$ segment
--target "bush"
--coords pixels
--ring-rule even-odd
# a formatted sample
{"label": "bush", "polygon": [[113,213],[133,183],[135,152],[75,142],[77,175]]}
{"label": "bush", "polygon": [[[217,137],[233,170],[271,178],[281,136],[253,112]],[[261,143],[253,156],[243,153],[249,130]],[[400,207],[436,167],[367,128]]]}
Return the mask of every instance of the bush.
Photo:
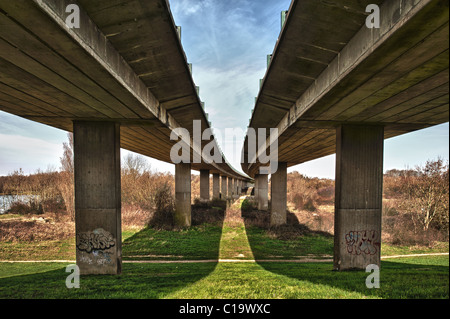
{"label": "bush", "polygon": [[255,205],[251,200],[247,199],[246,199],[242,202],[241,207],[241,211],[244,213],[250,212],[257,209]]}
{"label": "bush", "polygon": [[155,212],[153,217],[149,223],[150,226],[165,227],[173,228],[173,220],[175,205],[175,201],[173,195],[171,186],[167,183],[163,183],[160,187],[156,189],[154,196],[153,202],[155,207]]}

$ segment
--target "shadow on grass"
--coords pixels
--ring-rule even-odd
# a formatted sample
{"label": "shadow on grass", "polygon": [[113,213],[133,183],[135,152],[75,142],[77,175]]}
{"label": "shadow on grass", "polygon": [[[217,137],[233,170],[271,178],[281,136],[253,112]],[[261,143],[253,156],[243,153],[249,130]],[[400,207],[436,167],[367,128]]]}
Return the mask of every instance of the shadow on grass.
{"label": "shadow on grass", "polygon": [[212,273],[216,269],[218,257],[224,217],[224,210],[210,205],[201,204],[193,206],[192,213],[193,226],[188,229],[171,230],[163,227],[149,227],[127,239],[123,242],[122,251],[124,261],[135,260],[139,261],[158,260],[168,261],[179,260],[209,260],[213,262],[201,263],[160,263],[154,264],[138,263],[123,263],[122,274],[117,276],[81,276],[80,283],[80,289],[67,289],[66,284],[66,279],[69,274],[64,271],[67,265],[59,264],[0,264],[0,298],[55,299],[100,299],[107,298],[156,299],[163,298],[183,288],[196,282]]}
{"label": "shadow on grass", "polygon": [[380,273],[380,289],[370,289],[366,287],[366,280],[369,274],[364,271],[355,271],[339,272],[331,271],[332,263],[319,263],[297,264],[289,263],[285,264],[277,263],[259,263],[265,270],[299,280],[307,281],[313,283],[341,289],[351,292],[357,292],[367,296],[389,299],[434,299],[449,298],[449,288],[448,283],[449,277],[448,256],[447,259],[447,266],[441,265],[431,265],[411,264],[399,262],[382,261]]}
{"label": "shadow on grass", "polygon": [[[65,265],[50,271],[28,275],[0,278],[0,299],[113,299],[117,298],[124,299],[160,299],[184,287],[194,283],[211,273],[216,268],[216,263],[206,263],[202,264],[123,264],[123,274],[118,276],[81,276],[79,289],[68,289],[65,282],[68,275],[65,271]],[[21,266],[15,264],[16,268]]]}
{"label": "shadow on grass", "polygon": [[242,213],[250,246],[256,260],[277,259],[297,259],[302,257],[317,258],[329,258],[333,253],[333,236],[328,233],[320,231],[313,231],[305,225],[300,224],[295,214],[287,212],[287,224],[282,226],[274,227],[270,227],[270,213],[266,211],[259,211],[253,210],[243,210]]}
{"label": "shadow on grass", "polygon": [[333,267],[332,262],[303,263],[281,263],[261,262],[261,260],[282,259],[298,259],[302,257],[324,259],[332,259],[333,249],[333,236],[329,233],[313,231],[306,226],[299,223],[295,215],[289,212],[287,216],[287,225],[274,228],[270,228],[270,213],[265,211],[257,211],[247,207],[247,211],[242,211],[249,243],[257,263],[267,271],[298,280],[359,293],[368,296],[391,299],[412,298],[436,299],[441,298],[449,298],[449,261],[448,256],[440,257],[422,257],[397,261],[383,261],[380,274],[381,289],[367,289],[366,280],[369,274],[364,271],[356,271],[338,272],[332,271]]}
{"label": "shadow on grass", "polygon": [[185,229],[173,229],[172,225],[160,226],[150,226],[124,241],[122,247],[123,260],[218,260],[220,243],[222,232],[225,210],[219,207],[214,207],[209,204],[198,204],[192,206],[192,227]]}

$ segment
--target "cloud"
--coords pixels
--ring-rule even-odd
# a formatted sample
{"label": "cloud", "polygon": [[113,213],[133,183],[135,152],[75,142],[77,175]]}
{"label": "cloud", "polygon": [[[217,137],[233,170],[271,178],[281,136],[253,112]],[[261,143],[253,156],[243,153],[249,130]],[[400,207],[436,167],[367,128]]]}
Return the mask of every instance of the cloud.
{"label": "cloud", "polygon": [[50,142],[38,138],[34,138],[17,135],[0,134],[0,175],[6,175],[17,169],[22,168],[26,174],[34,173],[38,169],[46,169],[49,165],[55,168],[59,168],[59,158],[63,152],[62,144]]}

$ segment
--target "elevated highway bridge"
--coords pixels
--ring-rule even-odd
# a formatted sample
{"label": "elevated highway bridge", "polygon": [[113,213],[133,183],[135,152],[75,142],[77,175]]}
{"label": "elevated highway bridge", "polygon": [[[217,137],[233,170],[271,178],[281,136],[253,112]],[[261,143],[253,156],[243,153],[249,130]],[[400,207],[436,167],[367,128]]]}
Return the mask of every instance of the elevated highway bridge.
{"label": "elevated highway bridge", "polygon": [[[175,221],[178,226],[191,226],[191,170],[201,171],[201,199],[210,200],[210,174],[213,175],[213,198],[234,197],[250,178],[234,169],[227,161],[220,149],[214,136],[198,145],[194,143],[194,121],[200,124],[203,131],[211,127],[196,88],[181,42],[179,29],[175,24],[167,0],[82,0],[78,1],[66,0],[0,0],[0,110],[34,121],[74,133],[76,231],[77,235],[77,261],[83,273],[119,273],[121,268],[120,179],[120,147],[128,150],[172,164],[171,149],[179,142],[190,150],[189,162],[176,164],[175,183],[176,208]],[[114,246],[108,252],[108,262],[103,268],[88,265],[102,262],[79,248],[88,237],[110,236]],[[202,154],[202,150],[212,143],[221,160],[212,161],[208,154]],[[171,140],[172,133],[179,137],[179,129],[187,130],[190,136]],[[76,10],[67,10],[72,4],[76,4]]]}
{"label": "elevated highway bridge", "polygon": [[[257,99],[249,127],[255,130],[262,128],[278,128],[276,142],[278,146],[278,164],[271,174],[271,222],[274,226],[286,223],[286,179],[288,167],[336,153],[335,240],[335,269],[364,268],[369,264],[379,264],[380,256],[383,166],[383,144],[385,139],[447,122],[449,118],[449,1],[431,0],[416,0],[362,1],[352,0],[334,1],[294,0],[291,4],[281,33],[273,53]],[[268,136],[255,155],[248,152],[248,136],[244,144],[244,162],[241,169],[256,180],[256,192],[260,209],[268,209],[268,174],[261,174],[264,164],[256,160],[262,155],[270,153],[271,140]],[[370,3],[379,6],[380,28],[370,28],[369,12],[365,10]],[[362,246],[371,248],[363,251]]]}

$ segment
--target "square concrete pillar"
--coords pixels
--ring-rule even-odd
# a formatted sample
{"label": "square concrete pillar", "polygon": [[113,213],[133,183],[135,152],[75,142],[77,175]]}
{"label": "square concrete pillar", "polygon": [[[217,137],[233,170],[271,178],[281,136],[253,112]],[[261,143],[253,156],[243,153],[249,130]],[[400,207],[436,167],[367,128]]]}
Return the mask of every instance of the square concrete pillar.
{"label": "square concrete pillar", "polygon": [[209,201],[210,199],[210,171],[208,170],[201,170],[200,173],[200,199],[203,201]]}
{"label": "square concrete pillar", "polygon": [[222,176],[221,179],[221,199],[226,200],[228,195],[228,180],[227,176]]}
{"label": "square concrete pillar", "polygon": [[82,122],[75,121],[73,124],[74,144],[75,211],[76,235],[76,262],[82,275],[115,275],[121,273],[122,256],[121,219],[121,178],[120,155],[120,125],[110,122]]}
{"label": "square concrete pillar", "polygon": [[175,211],[174,220],[175,226],[180,227],[191,227],[191,164],[180,163],[175,165]]}
{"label": "square concrete pillar", "polygon": [[233,179],[234,178],[230,177],[228,179],[228,198],[232,199],[233,197]]}
{"label": "square concrete pillar", "polygon": [[213,199],[219,199],[220,197],[220,175],[218,174],[213,174]]}
{"label": "square concrete pillar", "polygon": [[258,209],[261,210],[267,210],[268,208],[268,175],[266,174],[260,174],[258,175],[257,176],[257,193]]}
{"label": "square concrete pillar", "polygon": [[287,223],[287,163],[283,162],[279,162],[277,171],[271,177],[271,226],[276,226],[283,225]]}
{"label": "square concrete pillar", "polygon": [[256,202],[258,199],[258,180],[259,174],[256,174],[254,178],[255,179],[254,188],[254,195]]}
{"label": "square concrete pillar", "polygon": [[384,128],[380,126],[368,126],[346,125],[337,128],[335,215],[334,267],[336,270],[363,269],[372,264],[380,266],[381,230],[383,182],[383,166]]}

